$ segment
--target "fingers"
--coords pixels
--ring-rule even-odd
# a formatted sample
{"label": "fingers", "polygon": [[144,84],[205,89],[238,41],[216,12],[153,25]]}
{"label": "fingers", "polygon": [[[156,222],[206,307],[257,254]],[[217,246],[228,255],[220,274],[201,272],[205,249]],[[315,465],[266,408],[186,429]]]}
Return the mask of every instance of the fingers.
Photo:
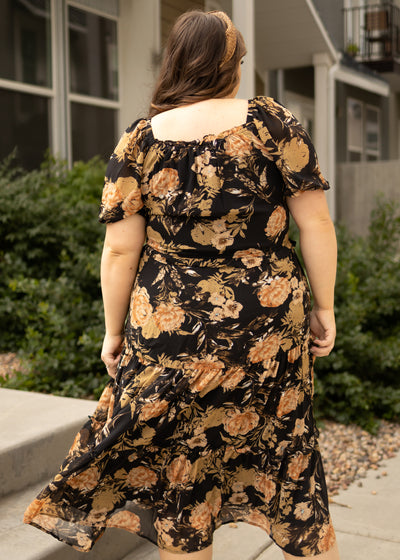
{"label": "fingers", "polygon": [[120,353],[117,357],[103,356],[101,358],[104,363],[107,370],[107,373],[114,379],[115,379],[117,371],[117,367],[119,362],[120,357]]}
{"label": "fingers", "polygon": [[333,335],[328,335],[323,339],[313,338],[310,350],[313,355],[319,357],[328,356],[332,350],[334,346],[334,342],[335,338]]}

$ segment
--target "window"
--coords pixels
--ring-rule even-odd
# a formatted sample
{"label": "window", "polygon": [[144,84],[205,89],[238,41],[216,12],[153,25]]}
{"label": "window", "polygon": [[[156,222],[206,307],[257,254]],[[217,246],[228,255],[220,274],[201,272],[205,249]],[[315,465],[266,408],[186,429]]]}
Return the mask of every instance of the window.
{"label": "window", "polygon": [[118,0],[0,0],[0,99],[2,110],[3,133],[0,142],[0,160],[17,148],[17,162],[27,169],[39,167],[48,148],[70,161],[81,159],[86,160],[98,154],[107,159],[115,144],[119,105],[118,51],[117,47],[118,27]]}
{"label": "window", "polygon": [[370,161],[374,161],[379,159],[380,151],[379,147],[380,145],[380,134],[379,109],[375,107],[371,106],[365,106],[365,119],[366,141],[366,159]]}
{"label": "window", "polygon": [[73,6],[68,6],[69,95],[71,120],[70,133],[70,146],[73,160],[86,160],[98,154],[105,158],[109,157],[115,144],[118,110],[118,70],[117,47],[117,21]]}
{"label": "window", "polygon": [[45,152],[50,144],[51,133],[50,126],[52,88],[50,0],[0,0],[0,11],[2,15],[0,22],[0,100],[2,111],[2,133],[0,141],[0,157],[4,158],[16,149],[16,158],[19,164],[28,169],[36,167],[43,159]]}
{"label": "window", "polygon": [[379,159],[380,155],[380,108],[365,104],[359,100],[348,98],[347,103],[347,141],[348,161],[374,161]]}

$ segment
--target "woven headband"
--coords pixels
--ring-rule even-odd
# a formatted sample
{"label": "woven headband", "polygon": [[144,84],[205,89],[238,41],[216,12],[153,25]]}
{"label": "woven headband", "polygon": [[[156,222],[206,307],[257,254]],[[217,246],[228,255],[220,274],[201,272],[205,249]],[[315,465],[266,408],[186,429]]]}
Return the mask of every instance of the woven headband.
{"label": "woven headband", "polygon": [[225,34],[226,42],[224,56],[220,64],[222,66],[231,59],[235,51],[237,38],[236,34],[236,30],[231,20],[225,12],[221,11],[212,11],[208,13],[211,13],[221,20],[226,24],[226,30]]}

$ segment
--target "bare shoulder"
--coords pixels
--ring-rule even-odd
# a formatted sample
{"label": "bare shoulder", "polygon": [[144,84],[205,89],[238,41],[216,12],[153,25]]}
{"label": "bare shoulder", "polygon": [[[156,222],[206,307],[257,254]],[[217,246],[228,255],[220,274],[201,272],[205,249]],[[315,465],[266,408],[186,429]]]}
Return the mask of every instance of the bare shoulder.
{"label": "bare shoulder", "polygon": [[159,114],[153,117],[151,121],[154,136],[160,139],[183,140],[190,140],[202,137],[208,134],[217,134],[223,131],[245,123],[248,111],[248,99],[224,98],[222,99],[209,99],[192,104],[181,106]]}

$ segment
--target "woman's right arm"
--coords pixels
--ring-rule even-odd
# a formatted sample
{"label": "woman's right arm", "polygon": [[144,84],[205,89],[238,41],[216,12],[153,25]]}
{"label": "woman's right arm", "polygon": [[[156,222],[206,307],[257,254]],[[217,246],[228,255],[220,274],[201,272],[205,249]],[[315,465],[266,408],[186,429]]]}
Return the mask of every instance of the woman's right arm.
{"label": "woman's right arm", "polygon": [[307,191],[286,199],[290,211],[300,231],[300,247],[312,292],[314,303],[310,319],[311,332],[314,340],[311,350],[314,355],[319,357],[328,355],[333,348],[336,334],[334,311],[334,291],[336,272],[337,250],[336,238],[334,226],[330,217],[325,195],[322,189]]}

